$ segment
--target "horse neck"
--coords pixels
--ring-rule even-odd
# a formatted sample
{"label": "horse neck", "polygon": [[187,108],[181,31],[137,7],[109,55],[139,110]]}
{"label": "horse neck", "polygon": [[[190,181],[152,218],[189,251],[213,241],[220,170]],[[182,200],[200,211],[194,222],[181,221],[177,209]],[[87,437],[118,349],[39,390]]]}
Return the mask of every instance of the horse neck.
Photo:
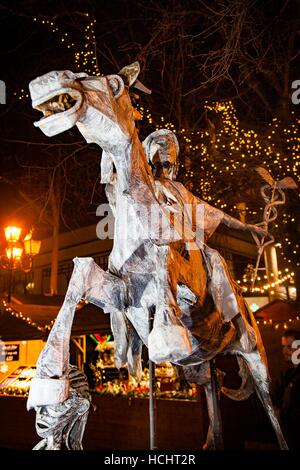
{"label": "horse neck", "polygon": [[124,139],[123,142],[119,141],[119,146],[114,146],[110,148],[109,152],[116,170],[118,191],[130,196],[134,202],[144,205],[158,204],[155,196],[154,185],[154,180],[141,143],[138,136],[135,126],[129,138]]}
{"label": "horse neck", "polygon": [[[122,270],[123,274],[134,271],[145,272],[149,267],[149,256],[144,255],[148,245],[144,246],[147,239],[151,238],[155,238],[157,231],[155,227],[151,227],[148,233],[147,223],[149,213],[152,203],[159,207],[155,195],[153,185],[153,178],[135,128],[126,146],[122,149],[119,147],[117,152],[104,156],[111,160],[114,164],[116,172],[116,176],[113,181],[113,195],[112,200],[114,205],[115,221],[115,227],[113,248],[110,258],[109,265],[111,270],[118,272]],[[145,249],[138,250],[143,245]],[[141,211],[144,211],[144,216],[141,215]],[[140,257],[140,262],[135,261]],[[150,232],[153,228],[154,232]]]}
{"label": "horse neck", "polygon": [[[114,196],[116,218],[114,247],[118,247],[120,242],[122,246],[122,251],[125,256],[133,253],[148,237],[144,230],[151,204],[157,204],[153,187],[153,178],[137,133],[135,128],[128,143],[122,150],[110,155],[116,170],[116,177],[114,181],[114,185],[115,197]],[[127,229],[129,237],[124,245],[124,235]],[[140,210],[145,212],[143,217],[140,212],[136,207],[140,205]]]}
{"label": "horse neck", "polygon": [[131,196],[135,202],[147,204],[157,203],[154,193],[154,188],[153,177],[142,146],[138,136],[134,121],[129,117],[122,119],[123,113],[121,112],[118,120],[118,112],[115,119],[109,118],[92,106],[87,106],[80,120],[77,124],[79,130],[88,143],[95,143],[101,147],[113,162],[116,171],[118,192],[121,192]]}

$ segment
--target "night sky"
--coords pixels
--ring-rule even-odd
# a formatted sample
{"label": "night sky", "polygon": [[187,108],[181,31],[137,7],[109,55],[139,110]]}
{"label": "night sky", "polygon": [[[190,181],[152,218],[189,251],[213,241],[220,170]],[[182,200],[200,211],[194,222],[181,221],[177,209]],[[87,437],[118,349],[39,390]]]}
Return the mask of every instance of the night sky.
{"label": "night sky", "polygon": [[[34,78],[52,70],[82,70],[82,59],[76,68],[74,52],[84,50],[86,41],[86,30],[91,18],[97,18],[97,30],[100,52],[99,67],[102,73],[116,73],[122,67],[136,58],[119,50],[124,35],[121,31],[116,34],[116,30],[134,29],[134,18],[126,27],[126,17],[131,16],[134,2],[113,1],[91,2],[70,1],[66,2],[52,1],[0,2],[0,79],[6,83],[6,105],[0,105],[1,172],[0,189],[0,223],[14,222],[23,225],[39,224],[39,220],[16,190],[16,186],[20,188],[18,181],[28,170],[28,166],[44,164],[45,159],[50,162],[58,158],[56,154],[57,147],[47,148],[49,144],[84,142],[81,136],[75,128],[61,136],[53,137],[51,141],[32,125],[40,117],[39,113],[33,110],[28,96],[28,83]],[[99,185],[99,193],[91,203],[86,203],[87,221],[95,222],[94,214],[96,206],[104,199],[103,192]],[[91,148],[89,158],[94,164],[94,180],[96,186],[99,173],[100,149]],[[48,234],[47,223],[41,223],[39,228],[42,235]],[[61,40],[67,33],[69,42],[75,45],[71,49]],[[78,223],[67,223],[72,227],[86,222],[82,216]],[[58,31],[53,32],[50,22],[54,21]],[[85,169],[82,168],[82,181],[86,179]],[[90,37],[89,50],[93,48]],[[124,42],[130,39],[128,34]]]}
{"label": "night sky", "polygon": [[[41,235],[47,234],[49,225],[30,209],[16,189],[29,191],[31,197],[37,197],[34,180],[29,178],[24,183],[24,176],[29,174],[29,167],[48,165],[59,160],[58,144],[85,143],[76,128],[50,139],[32,125],[40,114],[33,110],[27,95],[29,81],[51,70],[85,71],[91,74],[98,72],[106,74],[116,73],[124,66],[136,60],[141,64],[141,81],[152,90],[152,96],[141,96],[141,105],[150,109],[154,116],[164,116],[180,128],[198,129],[205,125],[203,107],[206,100],[231,99],[237,105],[240,116],[253,126],[264,125],[278,113],[281,97],[276,91],[277,69],[284,69],[284,58],[287,53],[286,32],[296,27],[296,2],[264,1],[244,2],[248,10],[241,8],[242,2],[224,2],[225,16],[229,21],[218,30],[213,14],[219,14],[220,3],[194,0],[172,0],[164,2],[140,0],[80,1],[27,0],[0,2],[0,80],[5,81],[7,92],[7,105],[0,105],[0,147],[1,169],[0,192],[0,224],[14,220],[29,226],[38,224]],[[62,224],[63,229],[89,222],[95,223],[95,208],[104,198],[104,193],[97,181],[101,151],[91,146],[77,156],[75,178],[65,205],[66,220]],[[80,182],[89,181],[79,219],[72,213],[74,185],[79,187]],[[290,63],[289,82],[299,78],[297,62],[294,56]],[[148,123],[140,124],[142,138],[155,129]],[[266,80],[264,73],[268,66],[275,77]],[[90,51],[90,56],[85,64],[82,51]],[[247,70],[241,57],[250,58]],[[89,24],[95,20],[92,35]],[[70,169],[71,181],[75,170]],[[217,57],[220,63],[211,63]],[[42,191],[42,180],[41,185],[36,191]],[[230,36],[235,27],[236,34]]]}

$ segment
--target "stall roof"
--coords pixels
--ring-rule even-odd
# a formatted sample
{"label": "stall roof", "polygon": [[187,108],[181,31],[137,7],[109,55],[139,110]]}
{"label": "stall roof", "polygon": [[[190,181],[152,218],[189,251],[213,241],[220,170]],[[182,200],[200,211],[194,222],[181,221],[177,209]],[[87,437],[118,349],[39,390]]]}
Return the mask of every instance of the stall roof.
{"label": "stall roof", "polygon": [[255,312],[255,318],[259,320],[268,320],[272,319],[274,321],[281,321],[285,322],[290,320],[296,320],[300,315],[300,310],[299,306],[292,302],[287,301],[278,299],[279,300],[274,300],[266,305],[262,307]]}
{"label": "stall roof", "polygon": [[[12,302],[3,309],[0,316],[0,336],[2,341],[30,340],[31,339],[46,339],[50,329],[48,328],[55,319],[63,302],[64,296],[51,296],[19,295],[12,297]],[[110,331],[110,319],[108,314],[104,314],[103,310],[91,304],[84,304],[81,308],[76,311],[73,323],[72,332],[72,336],[76,336],[93,333],[101,333]],[[11,307],[11,312],[7,310]]]}
{"label": "stall roof", "polygon": [[35,339],[45,339],[45,332],[42,330],[40,330],[34,326],[29,324],[21,319],[11,315],[11,314],[1,309],[0,318],[0,341],[13,341]]}

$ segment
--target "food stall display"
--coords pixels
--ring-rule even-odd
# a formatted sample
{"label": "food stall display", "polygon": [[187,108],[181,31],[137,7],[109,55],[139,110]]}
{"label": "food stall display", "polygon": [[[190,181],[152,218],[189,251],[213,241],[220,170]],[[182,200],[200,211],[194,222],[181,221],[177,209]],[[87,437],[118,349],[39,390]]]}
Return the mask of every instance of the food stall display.
{"label": "food stall display", "polygon": [[0,395],[26,396],[30,387],[30,383],[36,372],[36,366],[19,366],[4,379],[0,384]]}
{"label": "food stall display", "polygon": [[[96,350],[98,354],[95,364],[89,364],[94,377],[95,388],[95,392],[102,395],[108,395],[141,398],[147,398],[149,395],[149,371],[147,367],[144,368],[139,382],[129,375],[126,366],[118,370],[114,364],[114,341],[111,341],[111,336],[106,334],[103,338],[99,335],[94,336],[97,341]],[[198,395],[196,388],[185,384],[183,385],[177,376],[175,368],[168,361],[155,366],[156,386],[156,396],[159,398],[174,398],[181,399],[196,400]],[[31,379],[35,376],[36,370],[35,366],[20,365],[16,368],[0,382],[0,395],[12,396],[27,396],[28,394]]]}
{"label": "food stall display", "polygon": [[[144,368],[139,382],[130,375],[126,367],[117,370],[114,364],[114,342],[110,340],[110,336],[102,337],[94,335],[94,338],[98,340],[96,351],[98,351],[98,358],[94,364],[89,364],[94,376],[94,381],[96,385],[95,392],[104,395],[123,396],[139,398],[145,398],[149,396],[149,371],[147,367]],[[183,385],[177,376],[175,368],[168,361],[155,366],[156,386],[156,396],[159,398],[174,398],[181,399],[196,400],[198,395],[196,388],[185,384]]]}

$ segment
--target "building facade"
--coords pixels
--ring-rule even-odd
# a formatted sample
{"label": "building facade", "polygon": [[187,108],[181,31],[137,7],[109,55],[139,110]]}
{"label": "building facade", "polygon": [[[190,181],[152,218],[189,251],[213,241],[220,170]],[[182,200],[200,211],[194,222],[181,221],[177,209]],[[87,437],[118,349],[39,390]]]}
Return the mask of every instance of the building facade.
{"label": "building facade", "polygon": [[[58,274],[58,289],[57,294],[61,295],[65,294],[73,268],[73,258],[78,257],[92,257],[98,265],[104,269],[107,269],[109,255],[112,248],[113,240],[108,239],[104,240],[98,239],[96,233],[96,225],[90,225],[72,231],[59,234]],[[257,255],[257,249],[250,235],[243,232],[239,232],[225,228],[217,230],[210,240],[209,244],[220,252],[226,261],[233,278],[237,279],[241,278],[242,273],[249,262],[254,262]],[[13,276],[11,289],[13,294],[20,294],[29,293],[43,295],[50,295],[50,284],[52,249],[53,242],[51,237],[42,240],[40,252],[33,260],[33,266],[31,271],[26,273],[22,271],[14,271]],[[10,277],[8,272],[2,270],[0,273],[0,291],[3,293],[8,291],[9,287]]]}

